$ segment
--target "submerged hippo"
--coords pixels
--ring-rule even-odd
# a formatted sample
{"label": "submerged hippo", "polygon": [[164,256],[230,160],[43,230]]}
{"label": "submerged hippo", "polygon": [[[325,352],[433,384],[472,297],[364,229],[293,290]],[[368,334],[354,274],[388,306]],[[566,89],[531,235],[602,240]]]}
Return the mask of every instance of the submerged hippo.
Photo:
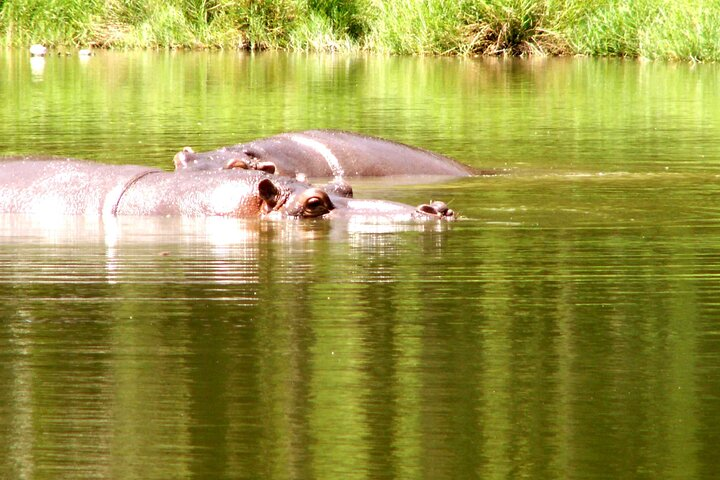
{"label": "submerged hippo", "polygon": [[70,159],[60,160],[9,159],[0,163],[0,212],[54,215],[158,215],[293,218],[339,218],[355,216],[381,217],[395,221],[434,219],[454,219],[456,214],[440,201],[414,207],[394,202],[375,200],[360,200],[344,197],[289,177],[273,175],[260,171],[238,170],[225,170],[194,172],[168,172],[141,166],[117,166]]}
{"label": "submerged hippo", "polygon": [[463,176],[478,174],[495,174],[495,171],[479,171],[449,158],[430,151],[375,137],[334,130],[310,130],[294,133],[287,133],[207,152],[197,153],[187,146],[173,158],[176,169],[204,170],[237,168],[262,170],[267,172],[293,176],[300,174],[315,177],[379,176],[406,175]]}

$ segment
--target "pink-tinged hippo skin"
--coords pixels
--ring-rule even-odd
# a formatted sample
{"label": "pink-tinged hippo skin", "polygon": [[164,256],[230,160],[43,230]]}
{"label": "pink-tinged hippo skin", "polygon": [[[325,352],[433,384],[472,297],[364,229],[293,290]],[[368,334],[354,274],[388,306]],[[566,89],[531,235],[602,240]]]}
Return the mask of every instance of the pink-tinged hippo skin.
{"label": "pink-tinged hippo skin", "polygon": [[87,215],[114,214],[118,201],[129,185],[145,176],[161,172],[159,170],[141,166],[110,166],[89,162],[69,160],[39,160],[30,157],[17,160],[10,158],[0,161],[0,211],[7,213],[27,213]]}
{"label": "pink-tinged hippo skin", "polygon": [[78,160],[35,160],[27,159],[0,161],[0,213],[13,213],[53,215],[136,215],[255,217],[270,218],[327,218],[380,217],[394,221],[413,220],[453,220],[457,215],[440,201],[414,207],[398,203],[379,200],[355,200],[292,178],[250,170],[220,170],[167,172],[147,167],[110,165]]}
{"label": "pink-tinged hippo skin", "polygon": [[416,175],[460,177],[474,175],[493,175],[501,172],[494,170],[477,170],[449,158],[430,151],[375,137],[337,130],[309,130],[293,133],[285,133],[266,138],[198,154],[190,147],[186,147],[173,158],[177,170],[187,169],[198,170],[240,168],[262,170],[290,176],[302,174],[312,177],[398,176]]}

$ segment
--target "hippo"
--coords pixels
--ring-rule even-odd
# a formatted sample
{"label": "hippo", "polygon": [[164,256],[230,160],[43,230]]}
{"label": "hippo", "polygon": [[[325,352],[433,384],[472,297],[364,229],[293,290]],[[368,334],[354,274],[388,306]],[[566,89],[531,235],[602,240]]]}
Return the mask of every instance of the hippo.
{"label": "hippo", "polygon": [[309,130],[293,133],[285,133],[266,138],[198,154],[190,147],[185,147],[174,156],[175,170],[247,169],[252,169],[292,176],[302,174],[312,177],[334,177],[416,175],[461,177],[465,176],[498,174],[493,170],[477,170],[449,158],[430,151],[375,137],[337,130]]}
{"label": "hippo", "polygon": [[321,218],[380,217],[394,221],[439,219],[452,221],[457,215],[442,202],[433,202],[415,207],[395,202],[379,200],[357,200],[292,178],[255,170],[232,169],[179,172],[169,172],[138,165],[109,165],[74,159],[54,160],[20,159],[14,158],[0,162],[0,213],[60,215],[106,215],[223,216],[245,218]]}

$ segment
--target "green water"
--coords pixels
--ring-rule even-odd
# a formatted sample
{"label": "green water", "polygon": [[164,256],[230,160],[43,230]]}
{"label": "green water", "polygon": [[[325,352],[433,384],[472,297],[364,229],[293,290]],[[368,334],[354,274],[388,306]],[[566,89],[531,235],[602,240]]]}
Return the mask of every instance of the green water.
{"label": "green water", "polygon": [[525,61],[217,53],[103,53],[88,60],[52,57],[33,67],[23,52],[0,52],[0,154],[31,153],[170,167],[173,154],[187,144],[200,151],[289,130],[342,127],[433,149],[475,166],[509,168],[508,175],[417,184],[353,181],[357,195],[417,203],[441,198],[466,218],[450,225],[380,225],[161,218],[104,220],[0,215],[0,479],[85,478],[410,478],[718,478],[720,431],[720,66],[573,59]]}

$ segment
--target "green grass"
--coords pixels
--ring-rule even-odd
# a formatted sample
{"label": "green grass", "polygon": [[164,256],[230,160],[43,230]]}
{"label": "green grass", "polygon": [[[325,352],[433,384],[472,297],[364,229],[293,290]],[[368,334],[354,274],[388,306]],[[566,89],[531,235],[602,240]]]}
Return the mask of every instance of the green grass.
{"label": "green grass", "polygon": [[515,56],[562,54],[641,57],[701,61],[720,61],[720,2],[705,0],[146,0],[0,0],[0,32],[5,45],[27,45],[39,42],[50,46],[91,45],[110,48],[206,48],[287,49],[307,51],[366,50],[398,54],[510,55]]}

